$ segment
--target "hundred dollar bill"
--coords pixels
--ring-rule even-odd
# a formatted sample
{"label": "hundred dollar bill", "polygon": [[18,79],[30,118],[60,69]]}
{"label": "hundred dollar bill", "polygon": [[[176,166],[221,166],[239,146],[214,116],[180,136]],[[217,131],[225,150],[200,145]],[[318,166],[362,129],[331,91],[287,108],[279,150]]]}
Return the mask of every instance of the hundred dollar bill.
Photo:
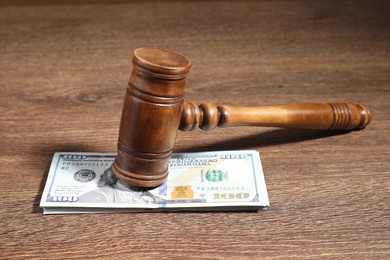
{"label": "hundred dollar bill", "polygon": [[109,153],[77,153],[63,152],[55,153],[52,162],[40,204],[46,214],[95,213],[124,212],[176,211],[204,210],[208,211],[223,210],[258,210],[270,206],[260,159],[258,151],[246,151],[227,151],[192,153],[179,153],[173,154],[169,163],[169,174],[167,182],[156,188],[141,188],[123,182],[113,174],[111,167],[116,155]]}

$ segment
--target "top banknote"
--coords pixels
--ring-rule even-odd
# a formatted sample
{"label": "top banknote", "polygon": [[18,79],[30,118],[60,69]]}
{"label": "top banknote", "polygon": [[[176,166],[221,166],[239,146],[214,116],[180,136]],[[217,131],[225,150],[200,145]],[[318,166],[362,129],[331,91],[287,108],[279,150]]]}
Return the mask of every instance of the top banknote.
{"label": "top banknote", "polygon": [[46,214],[89,213],[164,211],[182,211],[249,210],[256,210],[268,207],[269,203],[263,172],[258,151],[217,151],[219,152],[179,153],[173,154],[169,163],[169,174],[167,182],[155,188],[140,188],[124,182],[116,178],[112,171],[111,167],[116,155],[103,153],[81,153],[59,152],[54,155],[40,205]]}

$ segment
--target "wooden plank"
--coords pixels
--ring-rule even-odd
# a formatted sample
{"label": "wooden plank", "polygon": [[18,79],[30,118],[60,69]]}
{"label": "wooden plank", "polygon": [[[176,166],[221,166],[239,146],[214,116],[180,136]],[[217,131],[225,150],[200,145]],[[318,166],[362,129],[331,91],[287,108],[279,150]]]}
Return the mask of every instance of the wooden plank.
{"label": "wooden plank", "polygon": [[[322,258],[385,259],[390,257],[389,185],[390,63],[389,49],[390,37],[389,3],[385,1],[207,1],[164,2],[154,1],[109,5],[80,5],[4,6],[0,9],[0,195],[0,255],[2,259],[51,258],[99,258],[116,259],[122,257],[135,259],[178,258],[233,259]],[[271,207],[264,212],[180,213],[44,216],[38,206],[52,156],[55,151],[80,151],[115,152],[121,109],[131,65],[131,52],[141,46],[168,48],[188,56],[194,62],[186,90],[186,100],[232,105],[265,105],[308,102],[348,102],[365,104],[373,110],[374,120],[365,130],[346,133],[305,131],[242,127],[201,132],[178,133],[175,151],[195,151],[233,149],[255,149],[260,151],[270,197]]]}

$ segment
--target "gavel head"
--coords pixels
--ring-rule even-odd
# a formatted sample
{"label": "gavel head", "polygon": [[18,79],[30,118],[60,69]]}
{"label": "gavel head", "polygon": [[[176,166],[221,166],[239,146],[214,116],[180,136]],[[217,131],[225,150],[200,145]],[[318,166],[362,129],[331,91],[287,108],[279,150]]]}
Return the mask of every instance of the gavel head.
{"label": "gavel head", "polygon": [[173,148],[180,122],[184,97],[185,79],[191,67],[191,60],[177,53],[166,50],[150,48],[141,48],[134,51],[133,60],[133,70],[130,77],[122,111],[118,142],[118,154],[113,165],[113,171],[117,177],[126,182],[140,187],[155,187],[165,182],[168,175],[168,164]]}

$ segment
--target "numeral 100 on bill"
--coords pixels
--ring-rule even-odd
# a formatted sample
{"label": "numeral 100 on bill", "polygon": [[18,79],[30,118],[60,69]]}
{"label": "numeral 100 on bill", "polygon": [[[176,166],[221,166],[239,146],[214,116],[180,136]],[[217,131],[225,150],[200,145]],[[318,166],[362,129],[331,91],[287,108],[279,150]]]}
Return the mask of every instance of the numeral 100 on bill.
{"label": "numeral 100 on bill", "polygon": [[214,193],[214,198],[212,199],[245,199],[250,197],[250,194],[245,192],[240,192],[242,193]]}

